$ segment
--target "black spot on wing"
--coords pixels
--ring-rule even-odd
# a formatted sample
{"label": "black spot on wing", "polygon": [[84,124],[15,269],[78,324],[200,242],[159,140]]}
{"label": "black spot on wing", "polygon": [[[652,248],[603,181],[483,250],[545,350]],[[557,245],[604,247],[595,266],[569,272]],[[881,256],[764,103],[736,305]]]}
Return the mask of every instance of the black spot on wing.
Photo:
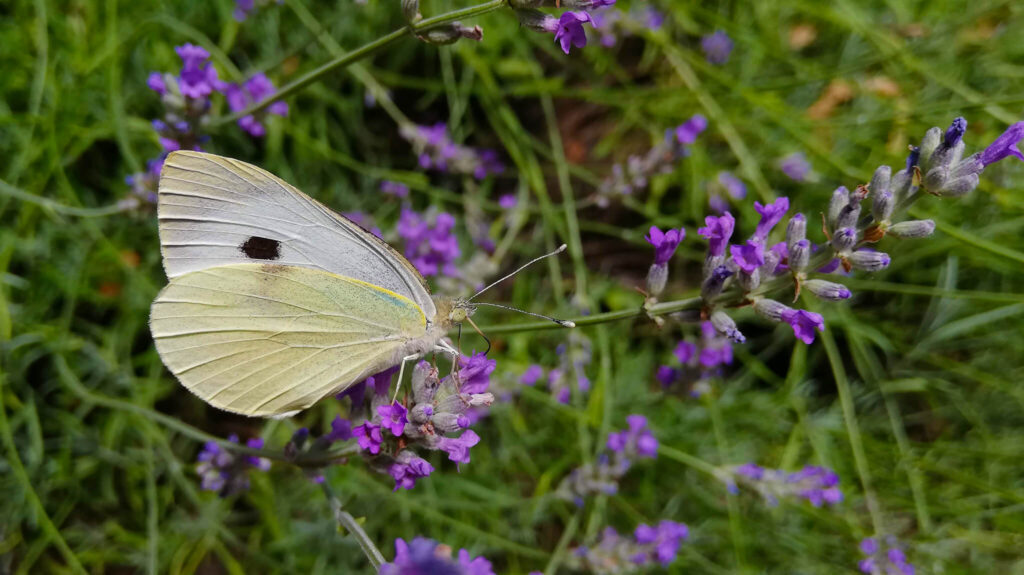
{"label": "black spot on wing", "polygon": [[263,260],[275,260],[280,258],[280,241],[257,236],[252,236],[238,247],[248,258]]}

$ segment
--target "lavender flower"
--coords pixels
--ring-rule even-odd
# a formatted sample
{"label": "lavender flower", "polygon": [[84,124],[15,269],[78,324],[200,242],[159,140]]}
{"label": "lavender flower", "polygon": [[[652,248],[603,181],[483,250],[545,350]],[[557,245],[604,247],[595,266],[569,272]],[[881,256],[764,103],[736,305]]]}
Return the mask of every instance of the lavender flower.
{"label": "lavender flower", "polygon": [[762,243],[754,241],[748,241],[744,244],[730,246],[730,253],[734,261],[740,270],[747,274],[753,274],[761,266],[765,263],[764,254],[764,247]]}
{"label": "lavender flower", "polygon": [[[272,96],[276,91],[275,85],[263,74],[258,73],[240,85],[236,84],[228,84],[224,90],[225,97],[232,112],[238,112],[253,104],[260,102]],[[267,115],[287,116],[288,112],[287,102],[277,101],[255,115],[247,115],[238,120],[239,126],[253,137],[263,137],[266,132],[263,122]]]}
{"label": "lavender flower", "polygon": [[498,203],[501,208],[506,210],[510,210],[516,207],[517,203],[517,198],[515,194],[504,194],[498,198]]}
{"label": "lavender flower", "polygon": [[379,190],[383,193],[392,196],[403,199],[408,197],[410,191],[407,185],[401,183],[387,180],[381,182]]}
{"label": "lavender flower", "polygon": [[1024,139],[1024,122],[1018,122],[1012,125],[981,153],[978,159],[982,166],[986,167],[1005,158],[1012,156],[1024,161],[1024,156],[1019,147],[1020,142]]}
{"label": "lavender flower", "polygon": [[783,158],[779,161],[779,167],[784,174],[795,181],[801,182],[807,180],[811,172],[811,166],[802,152],[795,152]]}
{"label": "lavender flower", "polygon": [[130,189],[131,195],[123,199],[119,203],[124,210],[138,209],[144,206],[154,207],[157,202],[157,188],[160,174],[164,161],[163,155],[147,162],[145,171],[127,176],[124,180]]}
{"label": "lavender flower", "polygon": [[480,180],[491,174],[502,173],[505,167],[499,160],[495,151],[484,149],[480,150],[457,144],[448,135],[447,126],[443,123],[438,123],[432,126],[408,125],[401,126],[400,133],[403,138],[409,141],[418,157],[420,167],[424,169],[433,169],[454,174],[469,174]]}
{"label": "lavender flower", "polygon": [[667,278],[667,265],[679,244],[685,237],[685,229],[669,229],[665,233],[655,226],[651,226],[645,238],[655,249],[655,257],[647,278],[647,290],[653,295],[658,295],[663,291]]}
{"label": "lavender flower", "polygon": [[620,535],[615,529],[608,527],[603,530],[601,539],[591,546],[582,546],[572,549],[567,560],[567,565],[575,570],[602,575],[619,575],[641,571],[655,563],[666,567],[674,561],[681,543],[688,538],[689,532],[687,525],[663,519],[657,526],[639,525],[635,530],[632,538]]}
{"label": "lavender flower", "polygon": [[775,506],[782,499],[804,499],[816,507],[826,504],[835,505],[842,501],[843,495],[839,487],[839,477],[835,472],[820,466],[807,466],[796,472],[789,473],[776,469],[767,469],[752,463],[748,463],[724,470],[723,475],[731,491],[736,491],[736,485],[741,484],[758,492],[770,506]]}
{"label": "lavender flower", "polygon": [[586,497],[593,494],[615,494],[618,489],[618,483],[630,468],[634,461],[645,458],[653,458],[657,457],[658,441],[647,427],[647,419],[641,415],[629,415],[627,419],[627,429],[609,434],[606,443],[607,452],[601,454],[596,464],[588,463],[574,470],[560,485],[557,492],[561,497],[575,502],[578,506],[582,506]]}
{"label": "lavender flower", "polygon": [[390,405],[377,406],[377,413],[384,420],[382,424],[384,428],[389,430],[391,434],[397,437],[401,436],[405,427],[408,422],[407,413],[407,408],[396,402]]}
{"label": "lavender flower", "polygon": [[733,48],[733,41],[724,31],[718,30],[712,34],[704,36],[701,41],[701,48],[708,62],[715,65],[723,65],[728,62],[729,57]]}
{"label": "lavender flower", "polygon": [[672,172],[678,160],[689,154],[688,148],[707,127],[707,121],[701,114],[696,114],[675,128],[666,131],[664,139],[642,156],[634,155],[629,157],[625,166],[621,164],[613,164],[611,175],[602,181],[597,194],[597,204],[606,208],[614,197],[630,195],[647,187],[650,179],[657,174]]}
{"label": "lavender flower", "polygon": [[360,448],[374,455],[380,453],[383,437],[381,430],[381,425],[371,421],[367,421],[351,429]]}
{"label": "lavender flower", "polygon": [[588,23],[594,25],[590,14],[586,12],[575,12],[569,11],[563,13],[557,20],[546,25],[547,31],[555,34],[555,41],[559,43],[564,53],[569,54],[571,45],[581,49],[586,46],[587,40],[586,34],[583,24]]}
{"label": "lavender flower", "polygon": [[621,453],[629,459],[644,458],[653,458],[657,456],[658,442],[647,427],[647,419],[641,415],[629,415],[627,419],[627,429],[616,433],[610,433],[605,446],[610,450],[617,453]]}
{"label": "lavender flower", "polygon": [[707,216],[705,219],[706,226],[698,229],[698,234],[709,240],[709,255],[716,257],[724,255],[726,247],[733,233],[735,225],[735,220],[731,214],[727,212],[720,216]]}
{"label": "lavender flower", "polygon": [[522,385],[533,386],[545,374],[543,369],[540,365],[534,364],[528,367],[521,376],[519,381]]}
{"label": "lavender flower", "polygon": [[[196,472],[201,478],[201,489],[218,492],[222,495],[229,495],[249,488],[248,470],[253,469],[264,471],[269,470],[271,464],[269,459],[251,456],[240,456],[229,451],[211,441],[206,443],[197,458]],[[254,449],[263,449],[263,439],[256,438],[247,440],[246,445]],[[232,435],[227,439],[233,443],[239,443],[237,435]]]}
{"label": "lavender flower", "polygon": [[453,233],[454,217],[445,212],[437,213],[432,224],[425,218],[408,208],[402,208],[397,228],[398,235],[405,241],[405,255],[422,275],[431,276],[442,274],[450,276],[458,275],[454,262],[461,254],[457,239]]}
{"label": "lavender flower", "polygon": [[206,49],[188,43],[182,46],[176,47],[175,51],[184,63],[177,82],[181,95],[189,98],[198,99],[205,98],[217,90],[220,85],[216,69],[208,61],[210,56]]}
{"label": "lavender flower", "polygon": [[906,555],[893,537],[887,537],[885,543],[885,553],[876,538],[867,538],[862,540],[859,545],[860,551],[867,556],[858,563],[858,567],[861,572],[870,575],[914,575],[916,571],[915,567],[907,561]]}
{"label": "lavender flower", "polygon": [[761,215],[761,219],[757,226],[753,238],[758,241],[764,241],[773,228],[780,222],[789,208],[789,199],[786,197],[781,197],[771,204],[763,205],[756,201],[754,203],[755,210]]}
{"label": "lavender flower", "polygon": [[792,328],[796,337],[806,344],[813,343],[815,336],[815,330],[824,332],[824,318],[819,314],[802,310],[796,310],[788,309],[782,313],[782,321],[788,323]]}
{"label": "lavender flower", "polygon": [[402,539],[395,540],[395,558],[393,562],[381,564],[378,575],[495,575],[491,563],[482,557],[473,558],[465,549],[460,550],[457,559],[452,558],[451,549],[432,540],[418,537],[407,543]]}
{"label": "lavender flower", "polygon": [[592,345],[590,339],[578,332],[570,332],[566,343],[558,346],[556,350],[559,357],[559,365],[548,372],[548,389],[560,403],[569,404],[572,397],[572,388],[574,385],[579,395],[587,393],[590,388],[590,382],[585,373],[585,368],[590,363],[592,356]]}
{"label": "lavender flower", "polygon": [[388,473],[395,479],[395,486],[394,490],[402,489],[411,490],[415,485],[417,480],[429,476],[435,469],[425,460],[416,455],[410,450],[402,450],[388,469]]}

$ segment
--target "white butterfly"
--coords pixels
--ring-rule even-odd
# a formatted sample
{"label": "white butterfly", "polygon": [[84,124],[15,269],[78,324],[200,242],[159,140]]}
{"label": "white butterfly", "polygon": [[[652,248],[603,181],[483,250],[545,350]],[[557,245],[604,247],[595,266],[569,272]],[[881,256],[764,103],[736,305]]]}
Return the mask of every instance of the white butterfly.
{"label": "white butterfly", "polygon": [[158,218],[164,266],[170,282],[152,304],[150,326],[160,357],[186,388],[217,408],[251,416],[280,416],[300,411],[370,375],[435,350],[455,353],[442,339],[453,325],[466,319],[473,305],[440,296],[432,298],[424,279],[406,259],[386,243],[266,171],[240,161],[199,152],[178,151],[167,157],[159,181]]}

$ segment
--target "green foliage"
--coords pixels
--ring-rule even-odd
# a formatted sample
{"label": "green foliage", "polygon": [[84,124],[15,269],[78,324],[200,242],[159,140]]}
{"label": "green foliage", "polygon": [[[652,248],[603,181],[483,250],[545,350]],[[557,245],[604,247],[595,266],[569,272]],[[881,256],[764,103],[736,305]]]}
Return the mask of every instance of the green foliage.
{"label": "green foliage", "polygon": [[[326,471],[329,484],[389,559],[394,538],[422,535],[487,556],[501,573],[557,572],[568,547],[590,543],[607,524],[629,532],[639,523],[671,518],[692,528],[671,573],[853,573],[859,539],[879,532],[899,536],[920,573],[999,573],[1024,571],[1024,491],[1019,462],[1024,454],[1024,167],[1010,159],[985,171],[981,188],[962,200],[924,198],[911,212],[939,224],[930,240],[882,241],[894,264],[885,272],[851,277],[852,303],[820,305],[829,331],[811,347],[795,341],[789,331],[741,313],[748,339],[726,377],[702,401],[660,389],[653,372],[692,326],[634,318],[580,328],[593,341],[592,393],[562,406],[539,386],[496,404],[478,430],[483,440],[461,471],[441,457],[430,460],[439,471],[409,492],[392,493],[392,482],[355,459]],[[980,149],[1020,116],[1023,11],[1011,1],[784,2],[773,0],[721,4],[669,2],[665,29],[622,40],[614,50],[592,45],[567,57],[545,36],[522,29],[506,9],[478,18],[485,40],[437,48],[406,38],[358,66],[334,72],[290,98],[291,115],[269,120],[267,137],[255,142],[231,124],[215,128],[207,149],[260,165],[340,211],[367,211],[386,232],[394,227],[399,204],[382,201],[376,187],[383,178],[409,183],[413,205],[499,221],[498,194],[522,192],[531,216],[499,239],[502,269],[566,242],[571,256],[535,268],[487,295],[494,301],[567,316],[637,308],[651,254],[642,237],[650,224],[688,228],[666,292],[681,297],[695,293],[704,246],[695,232],[707,210],[707,182],[727,169],[746,180],[753,200],[785,194],[814,223],[835,186],[863,184],[878,164],[898,165],[926,128],[968,117],[968,151]],[[192,464],[205,436],[262,436],[277,450],[300,425],[320,434],[343,405],[331,399],[294,419],[270,422],[233,417],[207,407],[180,388],[155,355],[147,325],[149,304],[164,282],[154,216],[109,209],[128,193],[123,180],[160,151],[149,120],[160,113],[159,100],[145,85],[149,71],[177,71],[173,47],[188,41],[208,48],[222,77],[236,81],[263,70],[280,85],[403,24],[396,2],[272,2],[241,24],[232,19],[230,0],[163,2],[13,0],[0,7],[0,383],[0,572],[369,573],[356,541],[339,533],[326,500],[299,469],[282,463],[252,477],[251,491],[224,499],[200,490]],[[615,496],[597,496],[580,509],[553,494],[569,471],[595,458],[607,436],[633,412],[646,415],[663,448],[658,460],[636,463]],[[771,509],[749,492],[731,496],[708,469],[750,461],[790,470],[813,462],[839,471],[846,500],[832,509],[787,502]],[[676,171],[653,180],[650,192],[603,211],[587,200],[612,164],[649,148],[664,132],[699,111],[711,125]],[[457,142],[499,148],[511,169],[487,184],[422,173],[396,125],[402,114],[419,124],[447,121]],[[529,363],[554,366],[562,330],[496,335],[497,380],[509,390]],[[737,42],[729,64],[711,67],[700,55],[699,38],[717,28]],[[818,181],[795,184],[778,171],[777,159],[799,149],[813,162]],[[398,111],[364,107],[364,93],[382,87],[392,92]],[[520,320],[482,310],[476,320],[486,330]],[[744,233],[754,229],[754,210],[745,202],[733,206]],[[466,5],[440,0],[422,6],[427,16]],[[801,50],[790,45],[798,26],[816,38]],[[827,94],[846,85],[851,96],[828,107]],[[462,349],[484,346],[466,331]]]}

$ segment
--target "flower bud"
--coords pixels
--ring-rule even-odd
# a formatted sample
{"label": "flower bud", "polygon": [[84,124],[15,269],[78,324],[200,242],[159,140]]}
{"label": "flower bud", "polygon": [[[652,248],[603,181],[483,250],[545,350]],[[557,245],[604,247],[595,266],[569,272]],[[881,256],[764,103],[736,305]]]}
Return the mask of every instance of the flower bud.
{"label": "flower bud", "polygon": [[758,268],[749,273],[740,273],[737,275],[737,279],[742,289],[747,292],[755,290],[760,284],[761,276]]}
{"label": "flower bud", "polygon": [[418,403],[410,410],[409,415],[410,420],[419,424],[423,424],[430,420],[434,413],[434,407],[429,403]]}
{"label": "flower bud", "polygon": [[556,18],[534,9],[515,9],[514,11],[522,26],[537,32],[548,33],[556,26],[558,21]]}
{"label": "flower bud", "polygon": [[841,284],[819,279],[811,279],[802,283],[802,288],[807,290],[819,298],[829,301],[840,301],[850,298],[852,294],[848,288]]}
{"label": "flower bud", "polygon": [[802,271],[808,266],[811,249],[810,242],[806,238],[795,243],[789,250],[788,264],[791,269],[796,272]]}
{"label": "flower bud", "polygon": [[965,176],[945,182],[941,187],[936,188],[928,187],[929,190],[942,197],[961,197],[973,191],[980,184],[979,174],[970,174]]}
{"label": "flower bud", "polygon": [[705,259],[702,272],[704,277],[708,277],[711,273],[725,263],[725,255],[713,255],[709,254]]}
{"label": "flower bud", "polygon": [[702,285],[701,291],[701,295],[706,301],[715,297],[721,293],[726,279],[733,274],[726,266],[722,265],[711,271],[707,276]]}
{"label": "flower bud", "polygon": [[861,211],[861,206],[859,201],[855,201],[855,199],[851,194],[850,201],[840,211],[836,220],[836,228],[856,228]]}
{"label": "flower bud", "polygon": [[921,238],[930,236],[934,232],[935,226],[934,220],[912,220],[896,223],[889,227],[887,233],[899,238]]}
{"label": "flower bud", "polygon": [[945,166],[937,166],[928,171],[924,178],[923,183],[926,189],[932,192],[936,193],[944,187],[949,177],[949,167]]}
{"label": "flower bud", "polygon": [[937,127],[933,127],[926,132],[919,147],[919,164],[923,169],[930,168],[930,164],[932,156],[943,140],[943,134],[941,129]]}
{"label": "flower bud", "polygon": [[433,417],[434,428],[438,431],[444,433],[451,433],[465,428],[469,426],[469,419],[464,414],[450,413],[439,413]]}
{"label": "flower bud", "polygon": [[864,271],[872,272],[879,271],[888,267],[890,263],[890,256],[882,252],[871,251],[867,250],[858,250],[848,256],[848,260],[854,268]]}
{"label": "flower bud", "polygon": [[857,239],[857,233],[855,229],[850,227],[846,227],[837,230],[832,239],[831,244],[836,251],[840,253],[848,252],[856,245]]}
{"label": "flower bud", "polygon": [[796,213],[789,221],[786,232],[786,237],[787,249],[791,251],[794,245],[798,242],[805,239],[806,235],[806,217],[801,213]]}
{"label": "flower bud", "polygon": [[890,184],[890,189],[893,193],[894,197],[894,203],[898,205],[904,202],[916,193],[916,189],[913,185],[913,170],[901,170],[894,175]]}
{"label": "flower bud", "polygon": [[414,24],[423,18],[419,11],[419,0],[401,0],[401,5],[403,16],[409,24]]}
{"label": "flower bud", "polygon": [[419,39],[427,43],[437,45],[447,45],[455,42],[462,38],[478,41],[482,40],[483,34],[483,29],[479,26],[468,27],[462,26],[458,21],[453,23],[437,26],[417,35]]}
{"label": "flower bud", "polygon": [[842,210],[849,203],[849,194],[846,187],[840,186],[834,191],[829,203],[827,221],[829,229],[836,229],[836,223]]}
{"label": "flower bud", "polygon": [[876,169],[869,185],[870,192],[876,196],[881,193],[890,192],[891,172],[891,167],[883,165]]}
{"label": "flower bud", "polygon": [[650,266],[646,281],[647,290],[650,295],[657,296],[663,291],[667,281],[668,270],[667,265],[659,264],[655,263]]}
{"label": "flower bud", "polygon": [[431,403],[439,386],[438,370],[429,363],[425,361],[419,361],[413,369],[411,379],[411,383],[414,399],[417,404],[424,403]]}
{"label": "flower bud", "polygon": [[434,417],[435,421],[441,414],[450,413],[461,414],[466,412],[468,408],[468,397],[461,394],[454,393],[438,401]]}
{"label": "flower bud", "polygon": [[893,195],[889,190],[885,190],[875,194],[873,198],[872,210],[872,214],[876,222],[880,223],[889,221],[894,209]]}
{"label": "flower bud", "polygon": [[710,321],[717,331],[735,343],[745,343],[745,336],[739,331],[735,322],[725,311],[717,310],[710,315]]}
{"label": "flower bud", "polygon": [[761,276],[768,276],[772,275],[779,264],[781,260],[780,254],[774,250],[769,250],[764,252],[764,263],[759,269]]}
{"label": "flower bud", "polygon": [[782,321],[782,314],[791,308],[777,301],[764,298],[756,301],[753,306],[755,312],[765,318],[775,322]]}

